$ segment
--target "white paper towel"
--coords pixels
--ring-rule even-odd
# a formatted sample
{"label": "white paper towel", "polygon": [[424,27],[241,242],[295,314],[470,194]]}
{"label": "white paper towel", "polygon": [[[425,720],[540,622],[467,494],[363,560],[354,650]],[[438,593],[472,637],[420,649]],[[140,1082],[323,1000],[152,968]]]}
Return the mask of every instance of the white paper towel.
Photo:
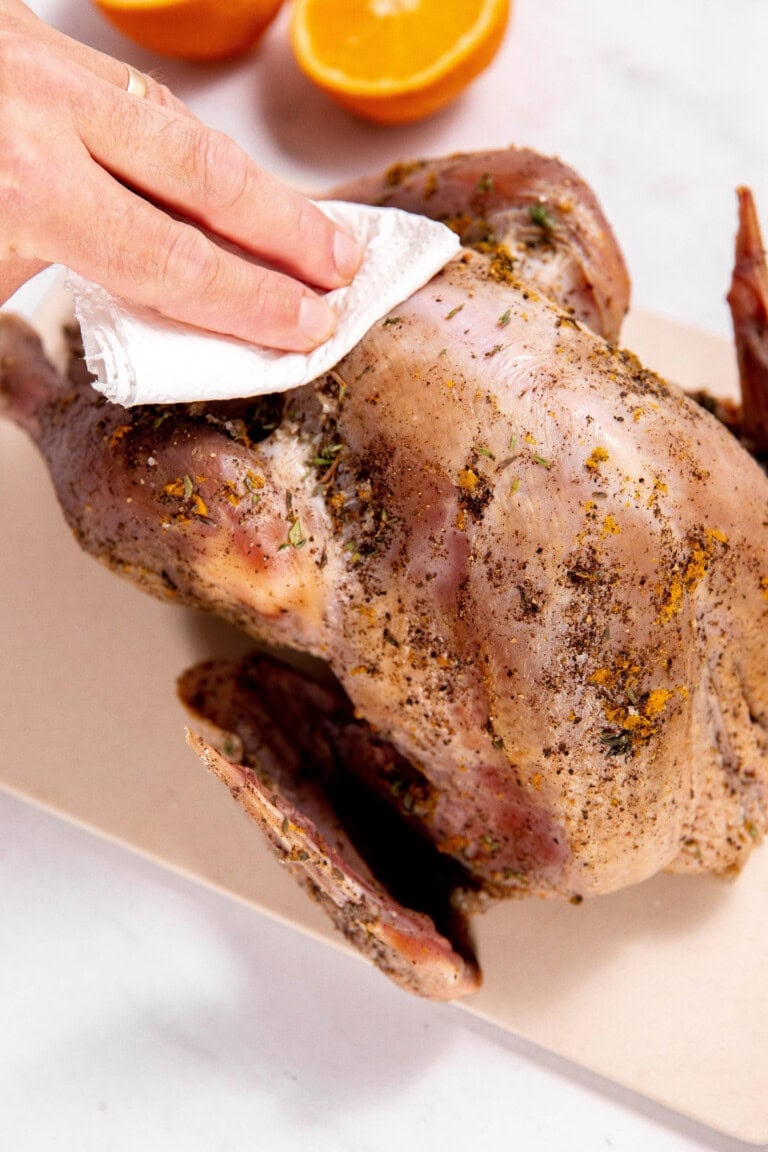
{"label": "white paper towel", "polygon": [[147,403],[167,403],[237,398],[288,390],[317,378],[337,364],[374,323],[426,282],[455,255],[460,246],[457,236],[443,224],[401,210],[332,201],[318,203],[320,208],[359,241],[366,252],[363,263],[351,285],[329,292],[326,298],[340,317],[333,338],[308,354],[276,352],[165,319],[149,309],[130,305],[70,271],[69,277],[89,370],[97,377],[95,386],[111,400],[126,406]]}

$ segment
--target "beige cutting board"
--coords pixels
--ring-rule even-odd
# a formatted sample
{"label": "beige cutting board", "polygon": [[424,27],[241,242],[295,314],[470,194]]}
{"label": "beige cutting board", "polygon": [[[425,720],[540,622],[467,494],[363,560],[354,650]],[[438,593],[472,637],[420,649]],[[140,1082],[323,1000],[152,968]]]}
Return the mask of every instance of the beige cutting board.
{"label": "beige cutting board", "polygon": [[[78,550],[63,523],[43,464],[21,433],[0,420],[0,785],[212,886],[217,887],[300,929],[345,947],[264,846],[256,829],[184,745],[184,715],[173,694],[176,674],[198,659],[245,649],[242,637],[203,615],[154,601],[108,573]],[[755,1143],[768,1143],[768,845],[755,853],[739,881],[662,877],[630,890],[576,907],[536,901],[509,903],[475,921],[485,985],[464,1007],[520,1036],[729,1135]],[[735,389],[731,349],[723,340],[639,313],[629,320],[624,341],[652,365],[680,383],[725,392]]]}

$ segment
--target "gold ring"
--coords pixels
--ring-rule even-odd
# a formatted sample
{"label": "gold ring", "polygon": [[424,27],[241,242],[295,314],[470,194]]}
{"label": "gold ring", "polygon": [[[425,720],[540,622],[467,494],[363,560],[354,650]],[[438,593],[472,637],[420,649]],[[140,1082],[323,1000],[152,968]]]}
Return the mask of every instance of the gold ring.
{"label": "gold ring", "polygon": [[126,92],[139,98],[143,99],[146,97],[148,88],[147,79],[143,74],[135,69],[129,64],[125,63],[128,73],[128,78],[126,88]]}

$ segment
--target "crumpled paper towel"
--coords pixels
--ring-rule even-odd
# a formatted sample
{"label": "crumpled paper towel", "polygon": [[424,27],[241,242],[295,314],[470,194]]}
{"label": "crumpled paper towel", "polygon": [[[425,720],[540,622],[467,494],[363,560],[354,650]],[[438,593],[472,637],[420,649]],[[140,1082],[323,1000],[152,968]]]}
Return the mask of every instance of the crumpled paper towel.
{"label": "crumpled paper towel", "polygon": [[100,287],[70,271],[68,278],[83,336],[87,367],[96,377],[95,385],[107,398],[124,406],[238,398],[288,390],[313,380],[333,367],[354,347],[370,327],[430,279],[460,248],[458,237],[443,224],[393,208],[379,208],[330,200],[317,206],[358,240],[366,251],[363,263],[351,285],[329,292],[326,297],[338,314],[338,325],[331,339],[308,354],[279,352],[247,344],[239,339],[220,336],[161,317],[147,308],[129,305]]}

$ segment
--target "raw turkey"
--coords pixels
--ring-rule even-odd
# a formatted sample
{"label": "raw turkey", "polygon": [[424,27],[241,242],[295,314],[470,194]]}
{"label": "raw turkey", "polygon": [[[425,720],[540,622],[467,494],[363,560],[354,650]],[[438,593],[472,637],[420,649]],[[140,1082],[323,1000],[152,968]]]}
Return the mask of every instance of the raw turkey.
{"label": "raw turkey", "polygon": [[193,715],[191,745],[261,827],[276,851],[349,938],[402,986],[432,998],[470,993],[480,981],[467,924],[469,915],[502,898],[536,895],[576,901],[641,881],[659,871],[734,873],[766,832],[768,776],[768,479],[755,457],[768,447],[767,281],[752,200],[744,190],[731,300],[744,386],[745,408],[717,414],[652,373],[617,343],[629,287],[621,254],[591,190],[560,162],[512,149],[405,165],[334,191],[334,196],[402,207],[447,221],[461,236],[464,251],[442,273],[381,321],[331,373],[281,398],[123,410],[93,391],[77,354],[64,378],[45,361],[33,331],[7,316],[0,327],[0,404],[44,452],[66,517],[82,547],[155,596],[211,609],[266,643],[318,657],[334,675],[316,678],[260,652],[235,664],[207,663],[183,674],[179,690]]}

